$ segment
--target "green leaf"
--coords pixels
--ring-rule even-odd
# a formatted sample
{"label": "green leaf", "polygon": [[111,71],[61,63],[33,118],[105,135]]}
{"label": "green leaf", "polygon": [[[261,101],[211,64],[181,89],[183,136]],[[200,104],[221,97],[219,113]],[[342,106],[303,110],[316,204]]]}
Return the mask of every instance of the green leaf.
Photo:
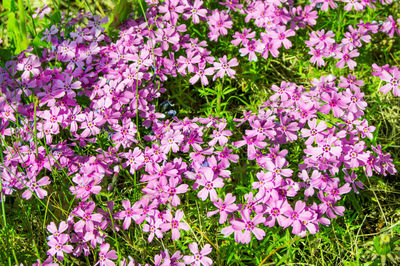
{"label": "green leaf", "polygon": [[3,0],[3,4],[4,8],[13,12],[15,12],[17,9],[16,5],[15,0]]}

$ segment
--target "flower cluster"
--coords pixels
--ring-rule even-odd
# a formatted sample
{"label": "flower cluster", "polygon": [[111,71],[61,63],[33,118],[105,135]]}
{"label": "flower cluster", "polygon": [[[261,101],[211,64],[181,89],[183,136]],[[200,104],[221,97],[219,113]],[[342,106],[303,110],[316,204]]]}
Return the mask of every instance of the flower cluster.
{"label": "flower cluster", "polygon": [[[338,7],[335,1],[314,1],[309,5],[294,7],[290,1],[249,1],[244,6],[237,1],[219,2],[223,10],[206,8],[201,0],[147,0],[146,18],[128,19],[118,30],[119,37],[114,40],[106,34],[103,25],[108,19],[83,13],[69,19],[63,15],[60,28],[54,25],[44,31],[42,39],[49,45],[41,48],[41,54],[30,48],[5,64],[0,70],[0,127],[3,162],[0,168],[3,200],[19,192],[25,200],[34,198],[40,202],[52,191],[66,184],[71,199],[65,219],[57,226],[53,221],[46,227],[49,232],[46,263],[61,261],[66,256],[90,256],[92,250],[96,250],[97,265],[114,265],[119,258],[122,265],[135,265],[133,258],[123,259],[110,244],[109,237],[132,228],[144,231],[148,242],[163,239],[178,241],[193,231],[183,203],[184,196],[190,194],[211,206],[206,216],[219,222],[218,228],[225,237],[232,235],[237,243],[249,244],[254,236],[258,240],[264,239],[268,227],[290,228],[294,235],[317,234],[321,225],[329,225],[331,219],[344,214],[345,209],[341,204],[342,195],[364,188],[359,175],[372,176],[374,172],[383,175],[397,173],[391,158],[378,144],[372,144],[375,128],[364,117],[367,106],[362,89],[365,83],[354,75],[336,77],[331,75],[314,78],[309,87],[285,81],[271,87],[271,96],[254,112],[247,112],[232,121],[214,116],[177,118],[164,113],[157,103],[166,91],[164,85],[167,80],[183,76],[192,84],[199,82],[205,87],[218,79],[235,78],[238,73],[239,59],[227,54],[213,53],[212,42],[191,37],[188,27],[193,24],[203,26],[210,41],[226,38],[234,49],[249,61],[279,56],[281,48],[291,49],[297,31],[316,24],[319,8],[324,11]],[[324,58],[333,57],[339,60],[335,67],[354,69],[358,64],[354,61],[363,42],[371,42],[371,34],[383,32],[389,35],[400,34],[397,22],[390,16],[382,25],[368,22],[349,27],[340,44],[334,43],[335,34],[329,30],[313,30],[305,43],[310,50],[311,62],[321,67],[326,64]],[[188,247],[192,255],[184,255],[178,250],[171,256],[166,249],[154,258],[155,265],[212,265],[211,246],[193,242]],[[385,82],[380,91],[400,96],[400,72],[398,67],[372,65],[373,74]],[[118,190],[118,179],[133,175],[140,195],[110,201],[103,207],[99,199],[105,193]],[[255,176],[245,194],[230,190],[238,164],[244,161],[251,165]],[[347,11],[375,7],[370,1],[343,1]],[[233,17],[243,17],[248,26],[236,32]],[[47,6],[36,11],[36,17],[41,19],[50,12]]]}

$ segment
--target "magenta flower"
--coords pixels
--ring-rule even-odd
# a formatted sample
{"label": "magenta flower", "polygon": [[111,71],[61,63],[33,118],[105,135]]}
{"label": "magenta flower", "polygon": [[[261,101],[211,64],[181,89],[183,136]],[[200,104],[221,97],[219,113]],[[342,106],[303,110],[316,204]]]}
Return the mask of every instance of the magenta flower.
{"label": "magenta flower", "polygon": [[22,61],[21,62],[17,64],[17,70],[22,71],[24,71],[21,77],[23,81],[27,81],[30,79],[30,75],[31,73],[34,77],[35,76],[39,75],[41,63],[38,57],[34,55],[30,55],[29,57],[22,59]]}
{"label": "magenta flower", "polygon": [[207,86],[209,83],[209,82],[206,76],[209,76],[214,74],[214,67],[206,68],[205,69],[206,63],[203,62],[202,64],[201,61],[196,69],[196,66],[194,71],[195,75],[191,78],[189,80],[190,83],[193,84],[197,83],[200,78],[201,83],[203,86]]}
{"label": "magenta flower", "polygon": [[231,59],[228,63],[227,58],[227,57],[225,54],[222,58],[218,58],[220,62],[214,62],[214,70],[217,71],[217,72],[214,77],[214,81],[217,77],[222,78],[225,76],[226,73],[230,78],[235,78],[235,75],[236,71],[230,68],[235,66],[239,65],[239,64],[236,58]]}
{"label": "magenta flower", "polygon": [[264,230],[261,229],[255,226],[261,223],[264,223],[266,219],[264,218],[262,214],[257,214],[252,220],[250,216],[251,212],[252,211],[246,210],[245,210],[241,212],[242,219],[240,220],[235,220],[231,221],[232,227],[237,230],[244,230],[244,231],[240,237],[240,242],[244,244],[246,244],[250,243],[251,239],[251,233],[253,233],[258,240],[262,240],[264,238],[265,234]]}
{"label": "magenta flower", "polygon": [[162,232],[167,232],[165,231],[171,230],[172,232],[172,240],[176,240],[176,239],[180,238],[180,229],[187,231],[190,229],[188,225],[184,222],[181,222],[182,219],[184,215],[184,212],[180,210],[176,210],[175,217],[173,217],[169,209],[165,215],[165,223],[160,226]]}
{"label": "magenta flower", "polygon": [[51,182],[48,176],[45,176],[38,181],[36,181],[37,173],[29,171],[28,172],[27,176],[29,180],[25,183],[28,189],[23,193],[21,194],[22,198],[29,199],[33,196],[32,195],[33,191],[37,196],[39,199],[43,199],[47,195],[47,191],[40,187],[45,186],[51,183]]}
{"label": "magenta flower", "polygon": [[180,131],[177,130],[175,131],[171,129],[170,129],[165,136],[161,141],[162,147],[164,153],[168,153],[171,150],[175,153],[179,151],[179,146],[182,142],[184,138]]}
{"label": "magenta flower", "polygon": [[64,231],[68,229],[68,226],[66,222],[64,221],[63,220],[60,224],[58,229],[54,222],[52,222],[47,226],[47,230],[52,234],[49,238],[49,240],[53,239],[54,238],[57,240],[62,235],[66,235],[62,237],[69,236],[66,234],[62,234]]}
{"label": "magenta flower", "polygon": [[394,96],[400,97],[400,72],[398,68],[394,68],[391,72],[391,74],[389,74],[386,70],[382,71],[381,78],[384,81],[388,82],[388,83],[380,88],[380,91],[386,94],[390,91],[392,90]]}
{"label": "magenta flower", "polygon": [[236,38],[231,41],[231,43],[236,46],[237,46],[242,43],[243,45],[247,45],[248,41],[254,38],[256,34],[255,33],[254,31],[251,31],[251,29],[243,28],[242,33],[237,32],[231,37]]}
{"label": "magenta flower", "polygon": [[282,176],[287,177],[288,177],[292,176],[293,170],[289,169],[285,169],[283,168],[286,164],[287,166],[287,161],[282,157],[277,157],[274,161],[272,160],[266,160],[265,163],[265,168],[273,173],[274,177],[277,179],[281,178]]}
{"label": "magenta flower", "polygon": [[318,67],[324,66],[325,65],[325,61],[324,61],[323,57],[327,57],[330,55],[324,50],[317,49],[311,48],[310,47],[310,52],[309,50],[308,54],[312,55],[310,62],[314,64],[317,64]]}
{"label": "magenta flower", "polygon": [[214,133],[209,136],[213,138],[208,144],[211,146],[214,146],[218,141],[219,145],[223,146],[228,142],[228,138],[227,137],[232,135],[232,132],[229,130],[224,130],[227,124],[225,123],[222,123],[218,124],[218,130],[214,130],[213,132]]}
{"label": "magenta flower", "polygon": [[305,144],[309,145],[314,143],[314,141],[318,140],[324,137],[324,136],[325,135],[321,134],[327,127],[326,123],[324,121],[320,121],[317,126],[317,118],[316,120],[315,118],[308,121],[308,125],[310,129],[303,128],[301,131],[302,137],[307,138],[308,136],[308,138],[305,142]]}
{"label": "magenta flower", "polygon": [[303,222],[311,221],[313,217],[313,213],[309,211],[307,211],[306,205],[307,204],[301,201],[297,201],[295,205],[295,209],[293,211],[292,208],[286,210],[284,213],[288,218],[283,222],[283,227],[285,228],[289,226],[292,226],[292,233],[298,235],[300,235],[305,228],[303,226]]}
{"label": "magenta flower", "polygon": [[344,180],[351,185],[353,189],[356,194],[359,194],[359,191],[357,189],[358,186],[360,189],[364,189],[364,186],[362,182],[358,181],[357,180],[357,175],[354,170],[353,172],[352,170],[351,175],[349,175],[346,169],[343,169],[343,171],[345,174]]}
{"label": "magenta flower", "polygon": [[229,15],[224,11],[222,11],[214,10],[211,16],[208,17],[208,23],[212,32],[216,33],[218,35],[227,35],[228,31],[226,30],[232,28],[232,26],[233,22],[231,20]]}
{"label": "magenta flower", "polygon": [[321,99],[327,104],[322,106],[319,110],[322,113],[327,114],[332,110],[334,116],[336,117],[340,117],[343,115],[344,111],[343,109],[347,109],[347,107],[348,99],[344,98],[342,93],[338,93],[336,92],[328,93],[325,92],[321,94]]}
{"label": "magenta flower", "polygon": [[124,220],[123,225],[123,229],[126,230],[128,229],[131,223],[132,219],[135,220],[136,217],[138,216],[139,202],[135,202],[135,203],[131,208],[131,204],[129,199],[122,201],[122,206],[123,206],[125,210],[123,211],[118,212],[116,215],[116,219],[122,220],[123,218]]}
{"label": "magenta flower", "polygon": [[272,32],[272,38],[274,38],[278,44],[278,48],[279,48],[283,45],[285,48],[286,49],[290,49],[292,46],[292,44],[287,38],[295,35],[295,32],[291,29],[286,30],[286,27],[284,26],[278,26],[277,28],[277,32]]}
{"label": "magenta flower", "polygon": [[343,69],[346,63],[348,65],[350,70],[353,70],[354,68],[357,64],[352,58],[360,56],[357,50],[357,49],[350,51],[346,48],[343,47],[342,51],[337,51],[335,57],[336,59],[340,59],[338,63],[337,61],[336,67]]}
{"label": "magenta flower", "polygon": [[269,215],[266,220],[265,219],[264,225],[271,227],[275,226],[275,221],[278,221],[279,226],[283,227],[286,220],[286,218],[283,214],[288,211],[292,209],[289,203],[285,200],[278,200],[272,199],[267,202],[267,209],[265,213]]}
{"label": "magenta flower", "polygon": [[64,252],[66,253],[70,253],[73,251],[73,247],[71,245],[67,245],[68,239],[69,241],[69,236],[66,234],[62,234],[57,238],[51,238],[49,242],[47,243],[50,248],[47,252],[48,256],[52,256],[56,255],[57,259],[57,260],[62,261],[64,258]]}
{"label": "magenta flower", "polygon": [[207,9],[203,8],[202,7],[203,1],[197,0],[195,0],[193,4],[186,8],[187,12],[182,15],[182,17],[186,20],[192,17],[192,20],[194,24],[198,24],[200,21],[200,17],[205,19],[207,14]]}
{"label": "magenta flower", "polygon": [[228,215],[232,213],[238,209],[238,206],[234,203],[236,199],[237,198],[230,193],[229,192],[226,196],[224,201],[220,198],[218,198],[218,201],[214,201],[214,206],[218,208],[217,210],[208,212],[206,217],[210,217],[218,213],[220,214],[219,223],[222,224],[227,220]]}
{"label": "magenta flower", "polygon": [[206,200],[209,195],[212,202],[218,199],[217,193],[214,188],[222,188],[224,185],[222,178],[214,178],[214,173],[212,169],[207,167],[208,168],[202,168],[201,171],[203,174],[201,178],[196,181],[199,185],[203,186],[203,189],[200,190],[197,195],[200,198],[204,201]]}
{"label": "magenta flower", "polygon": [[117,260],[118,258],[118,256],[115,250],[113,250],[109,251],[110,247],[111,246],[107,243],[103,243],[100,247],[100,252],[98,256],[99,257],[99,261],[95,264],[93,265],[108,266],[113,266],[116,264],[110,260]]}
{"label": "magenta flower", "polygon": [[143,227],[143,231],[146,232],[150,232],[150,234],[148,238],[148,243],[152,242],[155,234],[159,239],[163,237],[163,235],[160,229],[160,227],[163,223],[164,222],[160,219],[153,218],[155,219],[148,218],[150,219],[146,219],[148,222],[148,224],[144,224]]}
{"label": "magenta flower", "polygon": [[94,136],[100,134],[100,130],[98,127],[101,121],[102,121],[102,117],[98,115],[91,111],[87,114],[81,114],[77,115],[77,121],[78,121],[82,122],[80,128],[85,130],[81,133],[81,137],[85,138],[92,135]]}
{"label": "magenta flower", "polygon": [[192,256],[184,256],[183,259],[186,265],[187,264],[199,266],[202,265],[207,266],[212,265],[212,261],[209,257],[205,256],[212,252],[212,247],[208,244],[205,245],[199,253],[198,245],[196,242],[192,242],[194,243],[188,245],[188,246],[190,250],[193,254]]}

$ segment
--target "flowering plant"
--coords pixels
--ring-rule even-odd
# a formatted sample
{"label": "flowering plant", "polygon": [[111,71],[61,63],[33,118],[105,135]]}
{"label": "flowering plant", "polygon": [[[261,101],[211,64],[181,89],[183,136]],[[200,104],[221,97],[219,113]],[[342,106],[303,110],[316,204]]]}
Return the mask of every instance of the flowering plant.
{"label": "flowering plant", "polygon": [[[47,25],[39,35],[42,40],[7,61],[0,67],[0,122],[2,163],[0,167],[2,205],[10,198],[18,197],[36,204],[39,211],[45,211],[44,226],[48,230],[46,257],[39,255],[37,265],[84,261],[97,265],[133,265],[150,262],[156,265],[205,265],[229,263],[232,258],[223,258],[220,250],[269,240],[273,230],[284,230],[300,238],[316,234],[346,212],[344,197],[362,193],[363,181],[374,175],[394,175],[397,171],[392,158],[377,141],[377,128],[368,119],[368,106],[363,88],[367,84],[354,72],[359,66],[365,47],[379,34],[398,40],[400,33],[397,20],[388,15],[384,22],[360,21],[349,25],[345,33],[321,27],[318,22],[331,9],[363,11],[376,6],[370,1],[313,1],[303,5],[288,1],[228,1],[210,4],[206,1],[166,0],[147,0],[141,6],[144,16],[129,18],[117,28],[106,31],[107,18],[83,12],[71,17],[63,13],[58,25]],[[263,73],[257,66],[268,66],[296,49],[303,49],[307,60],[318,68],[333,69],[330,73],[315,76],[301,83],[289,78],[270,84],[266,98],[246,107],[243,113],[228,111],[231,97],[238,104],[252,98],[248,95],[225,97],[239,88],[240,80],[253,71]],[[174,80],[201,94],[207,102],[203,113],[177,113],[173,108]],[[371,71],[383,83],[380,92],[400,96],[400,74],[398,66],[372,64]],[[48,19],[49,6],[35,11],[34,20]],[[157,254],[148,254],[143,246],[157,243]],[[131,254],[139,245],[146,257]],[[176,248],[172,256],[165,245]],[[226,244],[221,249],[218,243],[222,237]],[[390,5],[393,1],[380,1],[382,6]],[[183,100],[175,96],[176,104]]]}

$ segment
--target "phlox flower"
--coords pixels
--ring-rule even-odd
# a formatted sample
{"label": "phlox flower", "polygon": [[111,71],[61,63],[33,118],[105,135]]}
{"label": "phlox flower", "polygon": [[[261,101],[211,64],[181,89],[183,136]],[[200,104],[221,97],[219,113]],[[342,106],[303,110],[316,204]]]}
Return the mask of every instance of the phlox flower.
{"label": "phlox flower", "polygon": [[305,144],[309,145],[313,143],[315,142],[313,141],[320,139],[324,137],[323,134],[321,134],[327,127],[326,123],[324,121],[320,121],[317,126],[317,119],[313,118],[315,119],[308,120],[308,123],[309,129],[305,128],[302,128],[301,131],[302,137],[306,138],[307,136],[308,138],[305,142]]}
{"label": "phlox flower", "polygon": [[179,151],[179,146],[182,142],[184,138],[180,131],[170,129],[165,136],[161,141],[161,147],[164,153],[168,153],[171,150],[175,153]]}
{"label": "phlox flower", "polygon": [[98,256],[99,258],[98,262],[95,264],[93,265],[108,266],[113,266],[116,264],[110,260],[117,260],[118,258],[118,256],[115,250],[110,250],[109,252],[110,246],[108,243],[103,243],[100,247],[100,252]]}
{"label": "phlox flower", "polygon": [[131,223],[132,219],[134,220],[138,217],[139,209],[140,202],[135,202],[135,203],[132,207],[129,199],[122,201],[122,205],[124,209],[124,211],[121,211],[116,214],[116,219],[122,220],[123,219],[124,220],[123,225],[123,229],[126,230],[128,229]]}
{"label": "phlox flower", "polygon": [[155,234],[159,239],[163,237],[163,235],[160,229],[161,224],[163,224],[163,221],[160,219],[152,218],[148,217],[150,218],[146,218],[146,221],[149,223],[143,225],[143,231],[146,232],[150,232],[150,234],[148,238],[148,243],[152,242]]}
{"label": "phlox flower", "polygon": [[213,79],[215,80],[217,77],[222,78],[227,74],[230,78],[234,78],[235,76],[236,71],[230,68],[233,67],[240,65],[235,57],[228,62],[226,54],[222,58],[218,58],[220,62],[214,62],[214,69],[217,73],[215,75]]}
{"label": "phlox flower", "polygon": [[228,14],[224,11],[213,10],[212,15],[208,17],[208,23],[210,27],[211,31],[218,35],[227,35],[228,31],[226,30],[232,28],[233,23]]}
{"label": "phlox flower", "polygon": [[284,49],[289,49],[293,46],[292,45],[291,41],[286,38],[296,35],[295,34],[295,32],[291,29],[286,30],[286,27],[284,26],[278,26],[276,32],[272,32],[272,38],[274,38],[278,44],[279,49],[282,45],[286,48]]}
{"label": "phlox flower", "polygon": [[300,235],[305,229],[302,224],[304,222],[312,220],[313,216],[313,213],[307,210],[306,205],[307,204],[301,201],[297,201],[295,205],[295,209],[294,210],[291,208],[284,211],[284,215],[287,217],[283,223],[283,227],[286,228],[290,226],[292,226],[292,233],[298,235]]}
{"label": "phlox flower", "polygon": [[336,67],[343,69],[346,63],[348,65],[350,70],[353,70],[354,68],[357,64],[352,58],[360,56],[359,55],[358,50],[356,49],[349,51],[347,48],[343,47],[342,51],[337,51],[335,57],[335,59],[341,59],[337,62]]}
{"label": "phlox flower", "polygon": [[400,97],[400,72],[398,68],[394,68],[391,72],[391,74],[389,74],[386,70],[382,71],[381,78],[384,81],[388,82],[388,83],[381,87],[380,90],[382,92],[385,94],[386,94],[390,91],[392,91],[393,95],[399,97]]}
{"label": "phlox flower", "polygon": [[222,123],[218,124],[218,130],[214,130],[213,132],[214,133],[209,136],[213,138],[208,144],[211,146],[214,146],[218,141],[219,145],[223,146],[228,142],[228,138],[227,137],[232,135],[232,132],[229,130],[224,130],[227,124],[225,123]]}
{"label": "phlox flower", "polygon": [[258,40],[251,40],[242,48],[239,49],[241,56],[245,56],[248,55],[249,57],[249,61],[257,61],[257,57],[256,52],[258,53],[262,53],[264,49],[264,45]]}
{"label": "phlox flower", "polygon": [[246,210],[243,211],[241,211],[241,218],[243,218],[239,220],[235,220],[231,221],[232,227],[236,229],[237,230],[243,230],[239,238],[240,242],[244,244],[246,244],[250,243],[251,239],[251,233],[253,233],[258,240],[262,240],[264,238],[265,234],[264,230],[261,229],[255,226],[261,223],[264,223],[266,219],[262,214],[257,214],[252,220],[250,216],[251,212],[252,211]]}
{"label": "phlox flower", "polygon": [[30,55],[30,56],[21,60],[21,62],[17,64],[17,70],[22,71],[24,71],[21,76],[21,77],[23,81],[27,81],[30,79],[30,75],[31,73],[34,77],[38,75],[39,76],[41,63],[38,57],[34,55]]}
{"label": "phlox flower", "polygon": [[47,230],[52,234],[49,238],[49,240],[53,239],[53,238],[57,239],[58,238],[62,235],[69,236],[66,234],[62,234],[64,231],[68,229],[68,226],[66,222],[65,221],[61,221],[61,222],[58,229],[54,222],[52,222],[47,226]]}
{"label": "phlox flower", "polygon": [[27,190],[21,194],[22,198],[29,199],[32,197],[32,193],[34,192],[40,200],[47,196],[47,191],[40,187],[45,186],[51,183],[51,182],[48,176],[45,176],[38,181],[36,181],[37,173],[35,172],[28,171],[27,176],[29,180],[25,182],[26,187],[27,185]]}
{"label": "phlox flower", "polygon": [[48,256],[52,256],[56,255],[57,259],[57,260],[62,261],[64,258],[64,253],[70,253],[73,251],[73,247],[71,245],[67,245],[68,239],[69,241],[69,236],[66,234],[62,234],[57,238],[52,238],[47,243],[50,248],[47,252]]}
{"label": "phlox flower", "polygon": [[212,250],[211,245],[207,244],[199,251],[198,245],[196,242],[192,242],[194,243],[188,245],[189,249],[193,254],[192,256],[184,256],[183,259],[186,265],[187,264],[199,266],[202,265],[207,266],[212,265],[212,260],[208,257],[206,255],[210,254]]}
{"label": "phlox flower", "polygon": [[186,263],[179,262],[177,261],[183,257],[180,252],[181,251],[176,251],[171,257],[167,249],[163,250],[165,251],[161,251],[161,254],[155,256],[154,258],[154,262],[155,266],[184,266],[185,264]]}
{"label": "phlox flower", "polygon": [[287,200],[278,200],[271,198],[267,203],[267,208],[265,212],[266,215],[269,215],[266,219],[264,223],[265,226],[273,227],[275,225],[276,221],[278,222],[279,226],[283,227],[286,220],[286,218],[283,214],[291,209],[291,208]]}
{"label": "phlox flower", "polygon": [[349,175],[346,169],[343,169],[344,174],[345,173],[344,179],[349,185],[350,183],[353,189],[356,194],[359,194],[359,192],[357,189],[357,187],[361,189],[364,189],[364,186],[362,182],[358,181],[357,180],[358,175],[354,172],[356,171],[351,171],[351,175]]}
{"label": "phlox flower", "polygon": [[234,203],[236,199],[237,198],[230,193],[228,193],[225,197],[225,201],[220,198],[218,198],[218,200],[213,202],[215,207],[219,208],[215,211],[211,211],[207,213],[207,217],[210,217],[218,213],[220,214],[219,223],[222,224],[227,220],[228,215],[232,213],[238,209],[238,206]]}
{"label": "phlox flower", "polygon": [[347,3],[345,7],[344,8],[345,10],[349,12],[350,11],[354,8],[356,11],[360,11],[364,9],[363,5],[357,0],[341,0],[346,3]]}
{"label": "phlox flower", "polygon": [[248,41],[254,38],[256,34],[255,33],[254,31],[251,31],[251,29],[243,28],[242,33],[238,32],[234,32],[236,33],[231,37],[235,38],[230,42],[234,45],[237,46],[242,43],[243,45],[247,45]]}
{"label": "phlox flower", "polygon": [[200,190],[197,195],[200,198],[204,201],[206,200],[209,195],[212,202],[218,199],[217,193],[214,188],[222,188],[224,185],[222,178],[216,177],[218,178],[214,178],[214,173],[212,169],[207,167],[201,169],[202,177],[195,182],[200,185],[204,188]]}
{"label": "phlox flower", "polygon": [[80,135],[85,138],[92,135],[94,136],[100,134],[100,129],[97,127],[99,126],[101,121],[102,121],[102,117],[96,114],[92,111],[88,112],[90,113],[85,114],[81,114],[77,115],[77,121],[78,121],[82,122],[80,128],[85,130],[80,134]]}
{"label": "phlox flower", "polygon": [[172,235],[171,239],[174,240],[180,238],[180,229],[187,231],[190,229],[188,225],[184,222],[181,222],[182,219],[184,215],[184,212],[180,210],[176,210],[175,217],[173,217],[169,209],[165,215],[165,223],[163,223],[160,227],[162,232],[167,232],[165,231],[171,230],[172,231]]}
{"label": "phlox flower", "polygon": [[201,83],[203,86],[207,86],[209,83],[207,76],[213,75],[214,73],[214,69],[213,67],[207,68],[205,68],[206,64],[204,63],[199,63],[198,67],[195,67],[194,70],[195,75],[189,79],[189,81],[192,85],[193,84],[197,83],[200,78]]}
{"label": "phlox flower", "polygon": [[314,64],[317,64],[318,67],[324,66],[325,65],[325,61],[324,61],[323,57],[327,57],[330,55],[324,50],[317,49],[311,48],[310,47],[310,51],[307,53],[313,56],[310,58],[310,62]]}
{"label": "phlox flower", "polygon": [[336,117],[340,117],[344,114],[344,109],[347,109],[349,99],[345,98],[342,93],[333,92],[329,93],[324,92],[321,94],[321,98],[326,104],[319,108],[319,111],[322,113],[327,114],[332,110],[334,116]]}
{"label": "phlox flower", "polygon": [[202,18],[206,18],[207,13],[207,9],[203,8],[202,9],[203,1],[197,0],[195,0],[193,4],[188,7],[186,7],[186,11],[188,12],[182,14],[182,17],[186,20],[192,17],[192,20],[194,24],[198,24],[200,21],[200,17]]}

